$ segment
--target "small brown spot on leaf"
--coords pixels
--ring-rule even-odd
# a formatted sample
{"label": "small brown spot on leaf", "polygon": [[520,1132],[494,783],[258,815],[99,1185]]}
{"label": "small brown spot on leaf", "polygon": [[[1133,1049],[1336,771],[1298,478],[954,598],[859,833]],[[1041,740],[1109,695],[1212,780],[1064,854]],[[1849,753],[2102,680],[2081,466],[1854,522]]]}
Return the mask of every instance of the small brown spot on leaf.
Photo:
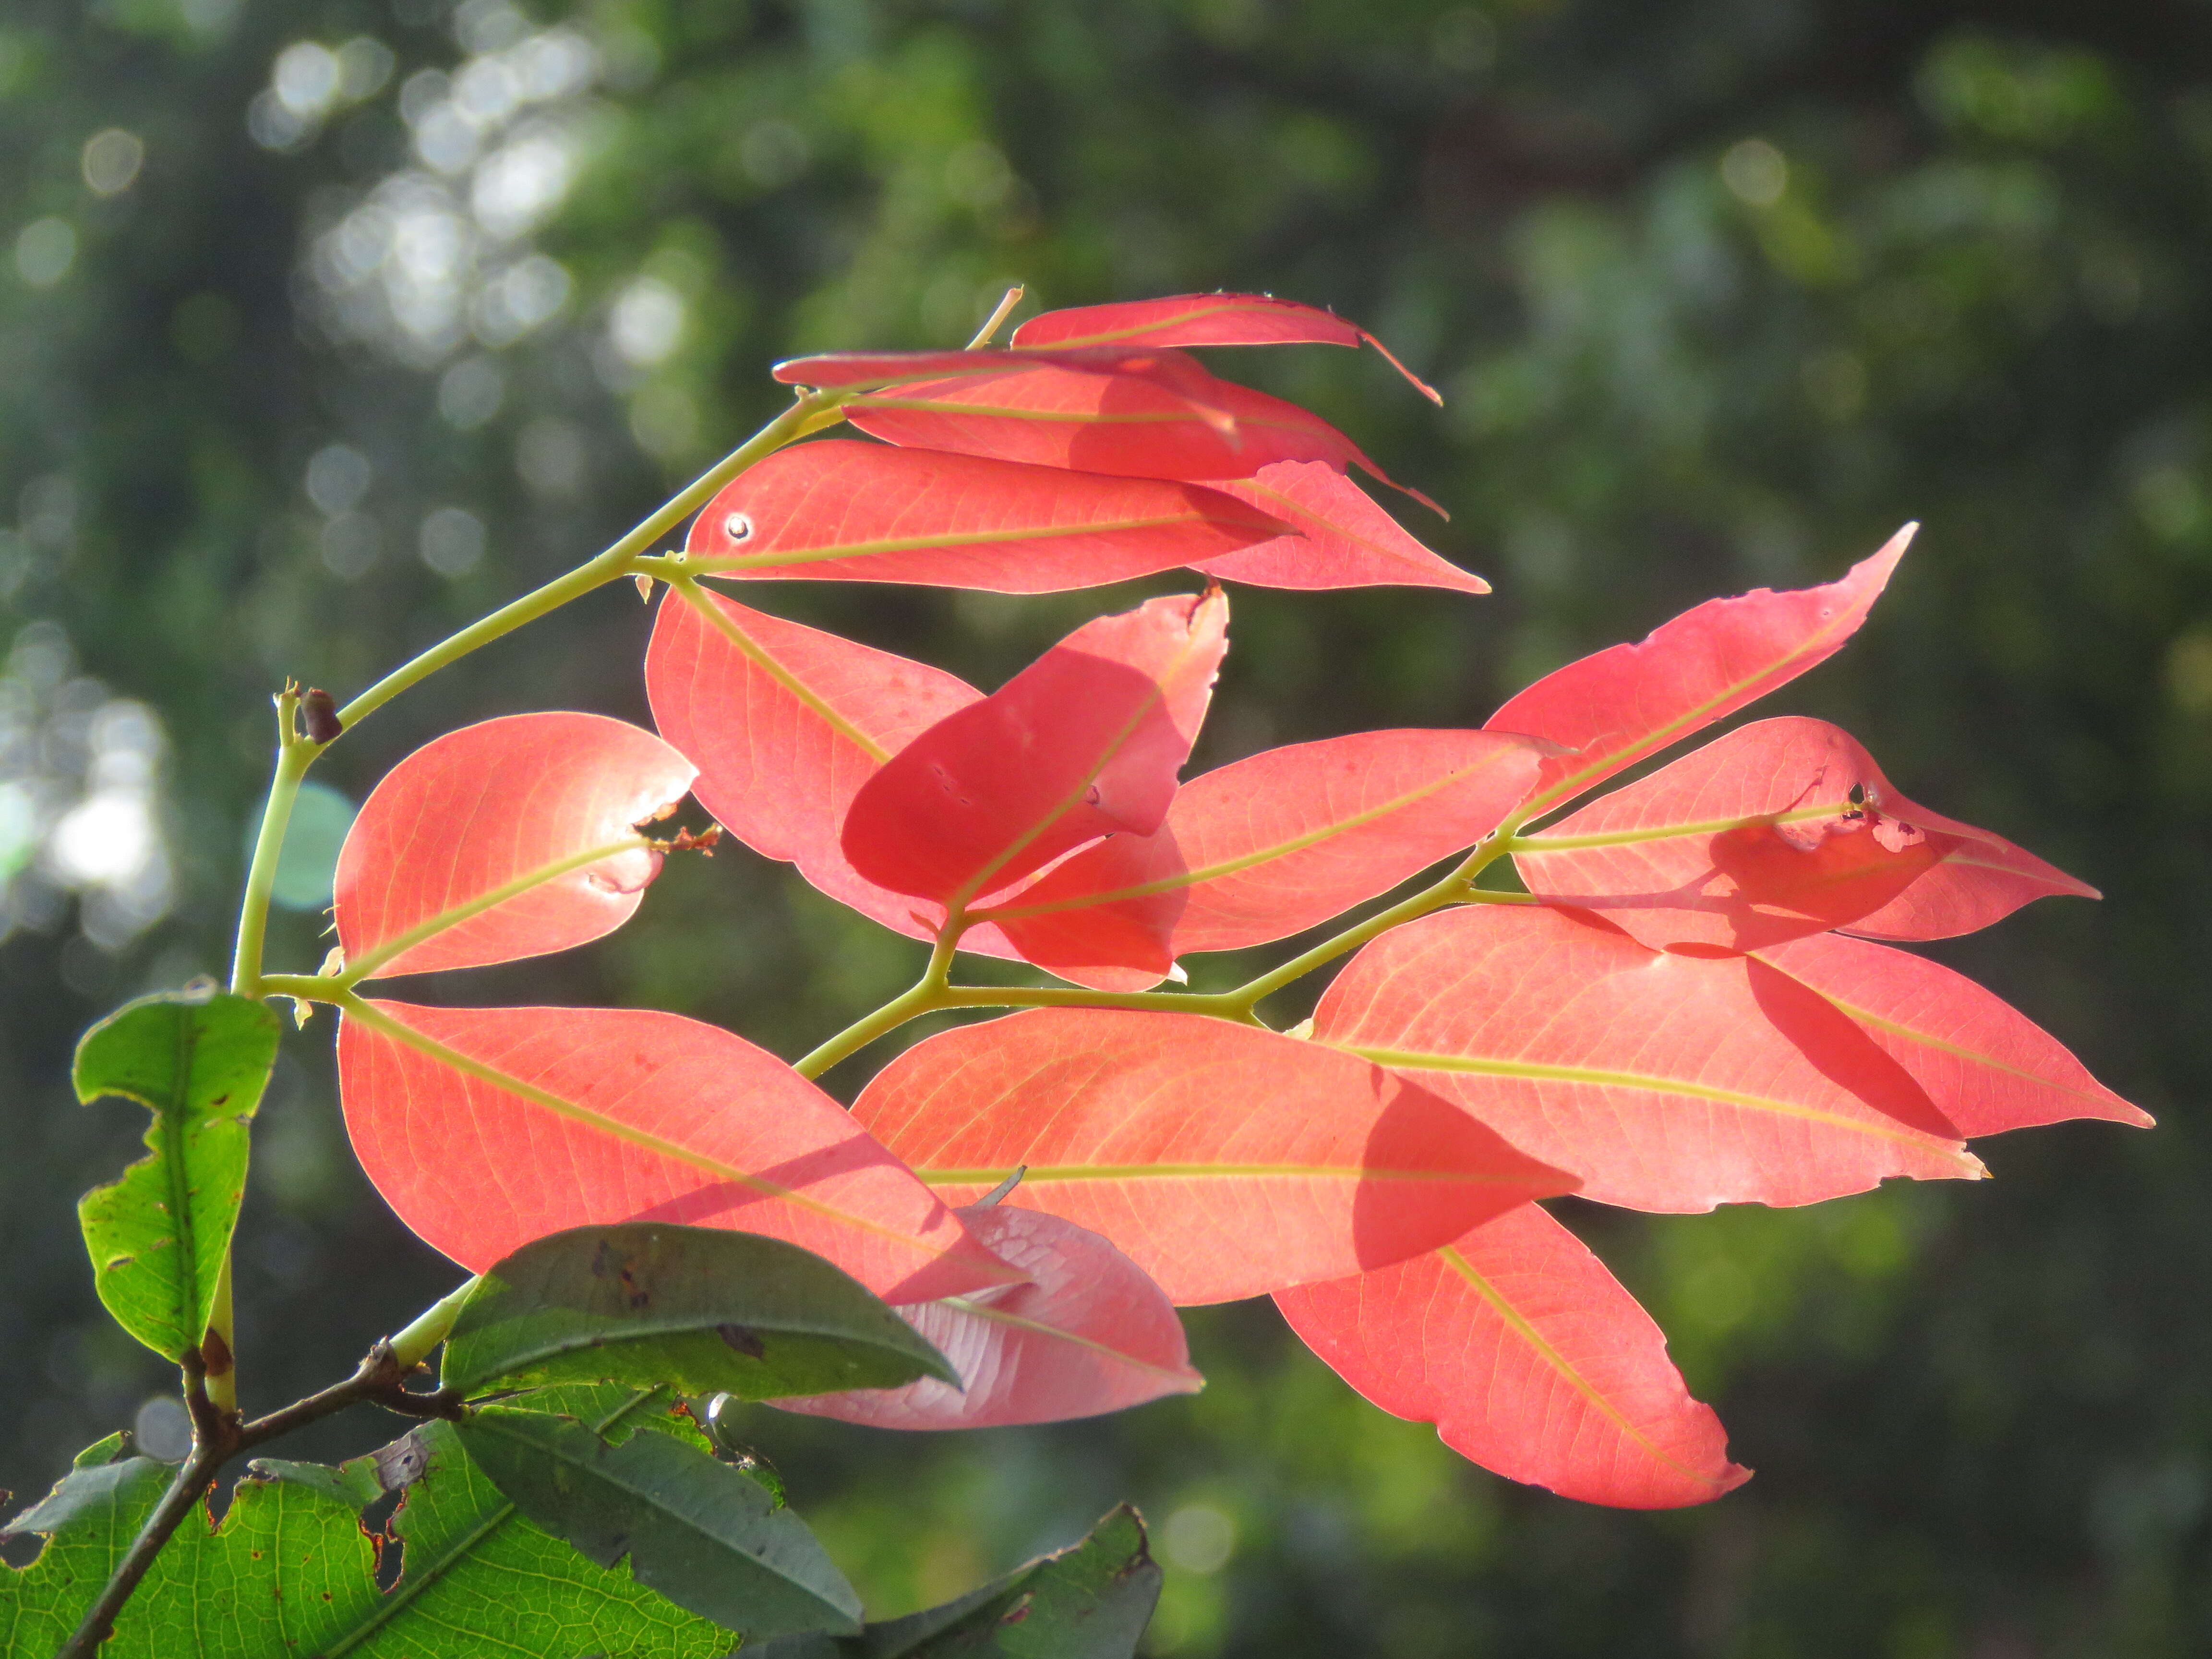
{"label": "small brown spot on leaf", "polygon": [[757,1359],[764,1358],[765,1348],[758,1335],[750,1328],[733,1323],[721,1323],[715,1327],[716,1334],[727,1346],[747,1358]]}

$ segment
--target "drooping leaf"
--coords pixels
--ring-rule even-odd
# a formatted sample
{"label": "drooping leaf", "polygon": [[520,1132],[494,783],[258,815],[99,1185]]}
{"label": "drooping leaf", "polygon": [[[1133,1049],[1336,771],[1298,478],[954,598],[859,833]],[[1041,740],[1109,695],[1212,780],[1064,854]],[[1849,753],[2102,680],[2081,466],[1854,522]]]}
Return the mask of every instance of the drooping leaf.
{"label": "drooping leaf", "polygon": [[1581,1196],[1639,1209],[1697,1212],[1724,1201],[1796,1205],[1866,1189],[1888,1176],[1978,1177],[1983,1169],[1913,1078],[1845,1016],[1779,970],[1753,958],[1653,952],[1601,921],[1539,907],[1485,905],[1433,915],[1387,933],[1361,951],[1322,997],[1313,1035],[1404,1073],[1471,1112],[1528,1154],[1582,1177]]}
{"label": "drooping leaf", "polygon": [[1170,596],[1085,624],[991,696],[948,715],[895,754],[854,794],[842,842],[853,869],[878,885],[951,906],[1006,888],[1073,848],[1110,832],[1153,833],[1163,822],[1205,711],[1225,646],[1226,601],[1217,591],[1200,597]]}
{"label": "drooping leaf", "polygon": [[605,936],[629,918],[661,863],[636,827],[684,798],[697,768],[659,738],[621,721],[584,713],[537,713],[503,717],[453,732],[416,750],[385,777],[363,805],[339,857],[335,908],[339,939],[350,965],[376,961],[380,975],[414,973],[492,964],[568,948]]}
{"label": "drooping leaf", "polygon": [[1162,827],[1152,836],[1117,835],[1079,853],[1008,900],[982,913],[1026,959],[1081,983],[1113,990],[1140,989],[1158,981],[1182,954],[1243,948],[1299,933],[1383,891],[1489,833],[1533,787],[1544,750],[1529,740],[1488,732],[1395,731],[1364,733],[1267,751],[1194,779],[1178,792]]}
{"label": "drooping leaf", "polygon": [[1493,1472],[1587,1502],[1642,1510],[1706,1503],[1741,1484],[1750,1473],[1727,1461],[1725,1432],[1712,1410],[1692,1398],[1666,1353],[1664,1335],[1632,1297],[1572,1234],[1534,1204],[1499,1217],[1447,1247],[1382,1271],[1278,1293],[1275,1301],[1295,1331],[1366,1399],[1395,1416],[1437,1425],[1443,1443]]}
{"label": "drooping leaf", "polygon": [[[258,1462],[238,1484],[219,1528],[187,1519],[160,1555],[100,1650],[102,1659],[174,1659],[180,1654],[234,1659],[295,1659],[307,1654],[347,1659],[480,1659],[487,1652],[547,1655],[623,1654],[628,1659],[721,1659],[732,1644],[730,1631],[684,1612],[619,1571],[606,1571],[527,1522],[465,1457],[447,1425],[433,1423],[378,1453],[339,1468]],[[40,1555],[21,1571],[0,1564],[0,1653],[45,1659],[60,1646],[108,1577],[174,1471],[143,1456],[110,1465],[98,1499],[18,1519],[16,1530],[49,1534]],[[366,1533],[359,1510],[390,1489],[404,1492],[391,1531],[404,1546],[398,1582],[380,1591],[375,1576],[380,1539]]]}
{"label": "drooping leaf", "polygon": [[1907,525],[1879,551],[1832,584],[1791,592],[1759,589],[1738,597],[1709,601],[1668,622],[1637,645],[1617,645],[1560,668],[1515,696],[1485,724],[1488,729],[1528,733],[1577,751],[1550,761],[1526,813],[1532,817],[1585,792],[1605,778],[1682,739],[1809,670],[1834,653],[1860,626],[1912,538],[1917,526]]}
{"label": "drooping leaf", "polygon": [[1220,480],[1213,487],[1284,521],[1295,533],[1206,560],[1195,567],[1218,580],[1280,588],[1311,590],[1386,585],[1420,586],[1481,594],[1491,591],[1488,582],[1451,564],[1419,543],[1341,472],[1321,462],[1282,461],[1262,468],[1250,478]]}
{"label": "drooping leaf", "polygon": [[606,1569],[627,1559],[633,1577],[686,1610],[751,1638],[819,1629],[858,1632],[860,1601],[803,1522],[748,1474],[669,1436],[644,1432],[611,1441],[582,1419],[515,1407],[489,1406],[471,1411],[455,1431],[464,1449],[526,1518]]}
{"label": "drooping leaf", "polygon": [[641,1386],[667,1384],[691,1396],[726,1392],[746,1398],[898,1385],[927,1374],[952,1380],[951,1370],[887,1306],[828,1261],[779,1239],[668,1224],[577,1228],[533,1242],[496,1264],[471,1289],[447,1339],[440,1381],[465,1395],[550,1382],[607,1380]]}
{"label": "drooping leaf", "polygon": [[[99,1297],[125,1331],[170,1360],[201,1342],[214,1309],[218,1278],[236,1224],[247,1169],[249,1125],[273,1066],[281,1031],[275,1014],[262,1004],[227,994],[188,992],[149,997],[128,1005],[86,1032],[76,1054],[74,1077],[78,1098],[87,1103],[110,1094],[133,1099],[154,1115],[145,1139],[150,1154],[131,1165],[118,1181],[84,1194],[78,1212]],[[226,1370],[220,1355],[209,1355],[211,1370]]]}
{"label": "drooping leaf", "polygon": [[409,1227],[464,1266],[479,1273],[541,1236],[575,1226],[665,1221],[768,1234],[821,1255],[878,1294],[918,1299],[1006,1281],[1008,1271],[967,1236],[957,1218],[831,1099],[775,1058],[720,1029],[661,1012],[597,1008],[456,1009],[374,1001],[344,1017],[338,1042],[341,1096],[353,1144],[370,1179]]}
{"label": "drooping leaf", "polygon": [[1297,405],[1212,376],[1192,361],[1164,349],[1151,354],[1146,372],[1094,373],[1014,358],[999,370],[926,379],[855,396],[842,406],[847,419],[859,429],[891,443],[1117,476],[1199,481],[1251,477],[1262,468],[1283,461],[1322,462],[1341,471],[1356,466],[1386,483],[1392,481],[1342,433]]}
{"label": "drooping leaf", "polygon": [[773,1401],[781,1409],[886,1428],[921,1430],[996,1426],[1054,1421],[1106,1413],[1203,1387],[1203,1379],[1190,1366],[1182,1326],[1165,1293],[1106,1238],[1054,1215],[1004,1204],[971,1206],[961,1212],[979,1240],[1027,1277],[1026,1284],[903,1307],[899,1311],[957,1368],[960,1387],[927,1378],[896,1389],[859,1391]]}
{"label": "drooping leaf", "polygon": [[817,1632],[776,1638],[753,1650],[753,1659],[1132,1659],[1158,1597],[1163,1574],[1149,1553],[1144,1527],[1135,1510],[1125,1504],[1104,1516],[1087,1538],[941,1606],[893,1620],[868,1624],[858,1636],[836,1637]]}
{"label": "drooping leaf", "polygon": [[1575,1181],[1524,1156],[1454,1105],[1336,1048],[1199,1015],[1094,1009],[1035,1010],[941,1033],[908,1048],[873,1079],[854,1106],[854,1117],[952,1202],[979,1197],[1024,1165],[1027,1171],[1000,1207],[1046,1211],[1109,1237],[1179,1304],[1225,1301],[1381,1266],[1425,1251],[1529,1199],[1572,1191]]}
{"label": "drooping leaf", "polygon": [[732,577],[906,582],[1028,594],[1099,585],[1215,559],[1257,543],[1287,550],[1273,556],[1289,562],[1300,539],[1287,522],[1246,500],[1193,484],[1084,474],[923,449],[828,440],[783,450],[732,481],[694,520],[687,550],[702,574]]}
{"label": "drooping leaf", "polygon": [[1367,343],[1430,401],[1441,404],[1442,397],[1413,374],[1370,333],[1326,310],[1267,295],[1216,293],[1088,306],[1043,313],[1019,325],[1010,338],[1015,349],[1073,349],[1117,346],[1237,346],[1281,343],[1327,343],[1355,348]]}
{"label": "drooping leaf", "polygon": [[1797,939],[1759,952],[1760,957],[1836,1005],[1915,1078],[1948,1120],[1969,1138],[2080,1117],[2151,1127],[2153,1119],[2100,1084],[2058,1041],[1975,981],[1927,959],[1884,945],[1832,933]]}
{"label": "drooping leaf", "polygon": [[1586,805],[1553,827],[1558,840],[1604,836],[1608,845],[1516,849],[1516,864],[1532,892],[1595,910],[1655,949],[1686,944],[1750,951],[1833,927],[1891,937],[1936,938],[1988,926],[2033,898],[2054,893],[2094,896],[2094,891],[1996,836],[1931,812],[1898,794],[1856,741],[1821,720],[1791,717],[1757,722],[1726,734],[1654,774]]}

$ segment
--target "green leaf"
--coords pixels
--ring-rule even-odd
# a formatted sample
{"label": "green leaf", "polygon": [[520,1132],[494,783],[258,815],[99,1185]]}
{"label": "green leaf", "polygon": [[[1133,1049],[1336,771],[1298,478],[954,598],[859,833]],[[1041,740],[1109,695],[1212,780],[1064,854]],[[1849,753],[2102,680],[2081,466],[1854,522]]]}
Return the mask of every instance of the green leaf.
{"label": "green leaf", "polygon": [[280,1027],[274,1012],[257,1002],[226,994],[187,992],[149,997],[127,1006],[88,1031],[77,1048],[74,1081],[81,1101],[116,1094],[137,1101],[155,1114],[145,1139],[151,1154],[130,1166],[119,1181],[85,1194],[78,1212],[100,1298],[118,1322],[137,1340],[173,1361],[203,1340],[214,1307],[220,1270],[235,1225],[248,1161],[248,1125],[274,1063]]}
{"label": "green leaf", "polygon": [[441,1380],[463,1393],[571,1380],[617,1380],[640,1386],[666,1382],[692,1395],[726,1392],[750,1400],[900,1385],[927,1375],[957,1385],[957,1373],[915,1329],[859,1283],[823,1259],[783,1241],[722,1230],[650,1224],[577,1228],[533,1242],[493,1267],[467,1297],[448,1338]]}
{"label": "green leaf", "polygon": [[[240,1483],[219,1529],[187,1518],[125,1610],[102,1659],[459,1659],[526,1654],[533,1659],[718,1659],[731,1649],[730,1632],[682,1611],[620,1572],[604,1570],[526,1522],[468,1460],[448,1425],[434,1424],[343,1468],[258,1461]],[[0,1565],[0,1656],[47,1659],[74,1628],[173,1474],[173,1468],[133,1457],[72,1474],[47,1500],[14,1522],[10,1532],[50,1534],[38,1559],[21,1571]],[[388,1537],[364,1532],[360,1509],[393,1489],[404,1494]],[[403,1571],[388,1591],[376,1584],[377,1553],[398,1545]]]}
{"label": "green leaf", "polygon": [[818,1629],[857,1632],[860,1626],[859,1598],[803,1523],[747,1474],[666,1435],[640,1433],[613,1443],[578,1419],[507,1407],[489,1407],[472,1411],[459,1426],[459,1435],[472,1457],[532,1521],[605,1567],[628,1558],[633,1575],[680,1606],[753,1638]]}
{"label": "green leaf", "polygon": [[947,1604],[893,1620],[870,1624],[857,1636],[836,1637],[818,1633],[783,1638],[747,1650],[747,1659],[1129,1659],[1152,1615],[1160,1589],[1162,1572],[1149,1555],[1142,1522],[1133,1509],[1124,1504],[1104,1517],[1089,1537],[1066,1550],[1040,1559]]}

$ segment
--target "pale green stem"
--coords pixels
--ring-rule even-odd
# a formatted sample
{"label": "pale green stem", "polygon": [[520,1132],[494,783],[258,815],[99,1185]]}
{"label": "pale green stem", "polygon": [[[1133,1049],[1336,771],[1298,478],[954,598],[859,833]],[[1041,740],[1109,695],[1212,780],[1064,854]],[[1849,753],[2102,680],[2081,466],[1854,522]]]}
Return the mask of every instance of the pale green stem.
{"label": "pale green stem", "polygon": [[[209,1401],[217,1411],[228,1413],[238,1410],[237,1366],[234,1341],[231,1257],[227,1249],[219,1266],[207,1332],[221,1342],[226,1361],[219,1370],[210,1365],[203,1375],[203,1386]],[[204,1335],[201,1345],[204,1359],[207,1357],[208,1342]]]}
{"label": "pale green stem", "polygon": [[988,346],[999,328],[1024,296],[1025,287],[1018,284],[1008,289],[989,317],[969,343],[967,349],[974,350]]}
{"label": "pale green stem", "polygon": [[959,933],[964,930],[964,918],[955,913],[942,927],[921,978],[908,991],[825,1042],[793,1065],[799,1075],[811,1079],[888,1031],[941,1005],[934,1000],[945,992]]}
{"label": "pale green stem", "polygon": [[300,736],[295,728],[296,696],[289,688],[278,696],[279,753],[250,863],[241,903],[231,982],[232,992],[241,996],[258,996],[270,897],[289,820],[301,781],[320,747]]}
{"label": "pale green stem", "polygon": [[449,1334],[463,1302],[480,1280],[473,1277],[428,1309],[389,1340],[392,1354],[404,1373],[423,1363]]}

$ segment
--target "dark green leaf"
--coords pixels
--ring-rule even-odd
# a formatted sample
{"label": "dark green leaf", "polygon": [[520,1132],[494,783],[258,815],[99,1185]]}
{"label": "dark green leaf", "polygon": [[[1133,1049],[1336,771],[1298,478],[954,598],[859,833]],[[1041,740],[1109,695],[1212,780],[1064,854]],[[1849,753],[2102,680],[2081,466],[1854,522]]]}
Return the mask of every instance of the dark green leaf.
{"label": "dark green leaf", "polygon": [[489,1407],[471,1413],[458,1431],[471,1455],[530,1519],[606,1567],[628,1557],[634,1577],[681,1606],[752,1638],[817,1629],[856,1632],[860,1627],[859,1599],[805,1526],[750,1476],[665,1435],[642,1433],[613,1443],[581,1419],[508,1407]]}
{"label": "dark green leaf", "polygon": [[258,1002],[218,992],[160,994],[129,1005],[88,1030],[77,1049],[74,1081],[82,1101],[117,1094],[135,1100],[155,1114],[146,1138],[151,1155],[131,1165],[118,1182],[88,1192],[80,1202],[80,1218],[100,1297],[120,1324],[138,1340],[173,1361],[202,1340],[213,1308],[219,1272],[235,1224],[246,1170],[248,1125],[274,1063],[280,1029],[275,1013]]}
{"label": "dark green leaf", "polygon": [[722,1230],[647,1224],[573,1229],[532,1243],[493,1267],[464,1303],[447,1345],[441,1380],[465,1394],[550,1382],[610,1379],[640,1386],[666,1383],[692,1395],[725,1392],[750,1399],[897,1386],[927,1375],[957,1384],[957,1375],[924,1339],[858,1282],[812,1253],[778,1240]]}
{"label": "dark green leaf", "polygon": [[[600,1568],[526,1522],[467,1459],[449,1425],[436,1423],[343,1468],[259,1462],[240,1484],[219,1529],[188,1517],[125,1609],[100,1659],[472,1659],[501,1653],[555,1659],[712,1659],[730,1650],[730,1632],[682,1611],[620,1572]],[[169,1467],[135,1457],[77,1471],[13,1528],[50,1534],[38,1559],[21,1571],[0,1565],[0,1654],[9,1659],[47,1659],[74,1627],[174,1473]],[[359,1510],[395,1487],[404,1493],[388,1539],[365,1534]],[[403,1573],[389,1591],[376,1584],[377,1551],[400,1545]]]}
{"label": "dark green leaf", "polygon": [[1152,1614],[1160,1590],[1162,1572],[1149,1555],[1142,1522],[1133,1509],[1125,1504],[1106,1516],[1087,1539],[1065,1551],[1045,1557],[947,1604],[893,1620],[869,1624],[859,1636],[796,1635],[745,1650],[745,1659],[1130,1659]]}

